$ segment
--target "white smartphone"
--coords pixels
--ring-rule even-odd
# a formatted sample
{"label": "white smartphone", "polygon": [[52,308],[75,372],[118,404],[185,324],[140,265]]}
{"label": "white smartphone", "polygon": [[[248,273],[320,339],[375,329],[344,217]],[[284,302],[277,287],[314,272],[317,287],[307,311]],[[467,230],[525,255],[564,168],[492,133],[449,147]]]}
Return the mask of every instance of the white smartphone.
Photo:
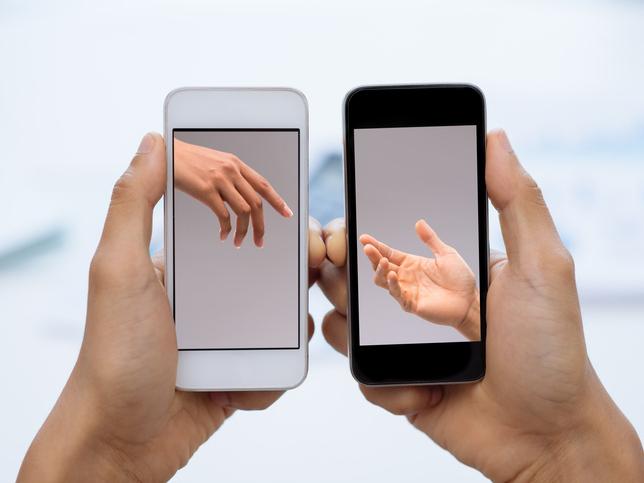
{"label": "white smartphone", "polygon": [[[307,374],[308,358],[308,266],[308,108],[305,96],[297,90],[286,88],[182,88],[170,92],[165,101],[165,136],[167,147],[167,186],[165,200],[165,283],[174,317],[178,348],[177,388],[184,390],[201,391],[288,389],[300,384]],[[249,226],[247,236],[239,241],[240,224]],[[230,217],[230,235],[226,233],[224,210]],[[237,204],[245,202],[252,211],[244,213]],[[254,205],[248,201],[258,196],[262,202]]]}

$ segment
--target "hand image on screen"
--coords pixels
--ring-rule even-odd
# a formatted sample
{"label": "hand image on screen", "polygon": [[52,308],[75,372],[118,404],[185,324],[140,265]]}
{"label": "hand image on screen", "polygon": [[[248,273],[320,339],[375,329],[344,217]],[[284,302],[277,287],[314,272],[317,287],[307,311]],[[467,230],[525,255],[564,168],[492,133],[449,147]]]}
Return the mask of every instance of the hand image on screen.
{"label": "hand image on screen", "polygon": [[220,221],[220,239],[224,242],[232,228],[227,204],[237,216],[234,245],[239,248],[248,230],[249,221],[252,221],[254,242],[257,247],[262,247],[264,242],[264,219],[262,197],[279,213],[286,218],[293,216],[293,212],[282,198],[265,178],[232,153],[228,153],[184,142],[174,138],[174,176],[176,187],[210,207]]}
{"label": "hand image on screen", "polygon": [[368,234],[363,234],[360,238],[364,252],[371,262],[374,270],[374,283],[388,291],[404,310],[433,323],[454,327],[471,340],[480,340],[479,296],[474,273],[456,250],[442,241],[425,220],[419,220],[415,226],[418,237],[433,252],[433,258],[411,254],[392,248]]}

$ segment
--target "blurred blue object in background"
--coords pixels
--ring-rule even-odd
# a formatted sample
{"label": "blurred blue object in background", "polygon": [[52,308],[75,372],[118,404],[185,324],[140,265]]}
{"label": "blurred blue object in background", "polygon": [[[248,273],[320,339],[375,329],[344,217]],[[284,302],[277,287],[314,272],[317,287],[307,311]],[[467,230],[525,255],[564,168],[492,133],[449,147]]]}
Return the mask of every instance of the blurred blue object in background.
{"label": "blurred blue object in background", "polygon": [[310,176],[309,195],[309,206],[310,215],[317,219],[323,226],[333,219],[339,217],[344,217],[344,194],[343,173],[342,154],[332,152],[322,157],[322,159],[312,171]]}
{"label": "blurred blue object in background", "polygon": [[43,255],[48,253],[54,249],[61,247],[64,241],[65,229],[61,226],[56,225],[42,228],[37,233],[26,236],[22,239],[11,242],[4,240],[0,240],[2,244],[0,247],[0,271],[9,267],[15,267],[39,255]]}

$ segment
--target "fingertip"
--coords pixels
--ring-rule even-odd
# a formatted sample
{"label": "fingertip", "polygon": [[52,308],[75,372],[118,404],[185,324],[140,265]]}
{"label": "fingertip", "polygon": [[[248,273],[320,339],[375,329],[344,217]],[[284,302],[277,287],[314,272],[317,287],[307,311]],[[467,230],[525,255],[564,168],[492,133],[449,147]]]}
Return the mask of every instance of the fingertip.
{"label": "fingertip", "polygon": [[156,139],[153,132],[148,132],[142,138],[137,149],[136,154],[142,155],[147,154],[153,149],[156,142]]}
{"label": "fingertip", "polygon": [[326,250],[326,256],[334,265],[340,267],[345,265],[346,261],[347,246],[346,235],[346,227],[343,219],[337,218],[330,222],[323,228],[323,232]]}
{"label": "fingertip", "polygon": [[499,145],[502,149],[508,153],[512,153],[514,152],[512,147],[508,136],[506,131],[502,128],[496,128],[491,130],[488,135],[492,137]]}
{"label": "fingertip", "polygon": [[372,261],[376,261],[380,256],[379,254],[373,245],[368,244],[363,247],[363,251],[364,253],[370,260],[373,259]]}
{"label": "fingertip", "polygon": [[315,326],[314,321],[311,315],[309,313],[308,316],[308,337],[309,341],[311,340],[315,332]]}
{"label": "fingertip", "polygon": [[293,216],[293,212],[290,208],[285,202],[282,209],[282,212],[283,216],[287,218],[291,218]]}
{"label": "fingertip", "polygon": [[313,232],[318,233],[316,234],[321,234],[322,230],[322,228],[320,222],[315,218],[311,216],[309,216],[309,229]]}
{"label": "fingertip", "polygon": [[492,203],[497,210],[501,210],[516,196],[517,190],[517,175],[524,171],[520,167],[519,162],[511,146],[507,135],[503,129],[496,129],[489,132],[487,136],[486,157],[486,171],[485,175],[488,195]]}
{"label": "fingertip", "polygon": [[317,230],[315,226],[309,225],[309,243],[308,247],[309,251],[309,266],[313,268],[319,267],[325,259],[326,255],[326,248],[321,236],[321,232]]}

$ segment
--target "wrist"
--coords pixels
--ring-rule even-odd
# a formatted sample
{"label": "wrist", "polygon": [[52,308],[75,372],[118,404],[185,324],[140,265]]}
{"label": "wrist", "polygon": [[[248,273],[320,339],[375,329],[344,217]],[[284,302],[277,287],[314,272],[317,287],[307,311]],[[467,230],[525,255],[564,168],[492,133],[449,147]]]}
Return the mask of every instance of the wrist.
{"label": "wrist", "polygon": [[466,338],[472,341],[476,341],[481,339],[480,303],[478,291],[475,291],[472,297],[472,301],[465,316],[457,328]]}
{"label": "wrist", "polygon": [[73,375],[72,376],[30,447],[23,461],[17,478],[17,482],[44,482],[107,481],[122,482],[139,481],[125,455],[118,451],[100,436],[100,428],[96,416],[92,411],[91,398],[86,394],[80,393]]}
{"label": "wrist", "polygon": [[587,413],[586,423],[569,431],[551,442],[536,461],[512,480],[516,482],[583,481],[613,481],[628,482],[644,481],[644,459],[642,459],[642,445],[636,431],[610,398],[598,381],[598,396]]}
{"label": "wrist", "polygon": [[188,164],[186,157],[187,152],[190,148],[189,144],[175,138],[173,142],[173,154],[174,152],[173,173],[175,186],[179,189],[185,192],[187,189],[189,183],[186,171]]}

